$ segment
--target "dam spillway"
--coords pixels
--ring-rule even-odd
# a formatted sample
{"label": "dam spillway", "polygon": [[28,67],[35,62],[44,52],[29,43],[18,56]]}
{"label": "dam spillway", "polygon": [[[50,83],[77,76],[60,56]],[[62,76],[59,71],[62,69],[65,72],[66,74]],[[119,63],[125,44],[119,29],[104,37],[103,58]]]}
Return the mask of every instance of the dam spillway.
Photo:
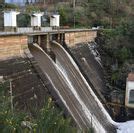
{"label": "dam spillway", "polygon": [[38,63],[44,74],[46,74],[54,87],[56,92],[76,122],[80,128],[87,129],[92,125],[94,128],[96,132],[116,132],[116,128],[115,124],[102,105],[95,95],[90,87],[80,72],[79,69],[71,57],[58,43],[54,42],[53,42],[52,46],[52,50],[53,50],[56,56],[56,63],[38,46],[30,46],[30,50],[35,59]]}

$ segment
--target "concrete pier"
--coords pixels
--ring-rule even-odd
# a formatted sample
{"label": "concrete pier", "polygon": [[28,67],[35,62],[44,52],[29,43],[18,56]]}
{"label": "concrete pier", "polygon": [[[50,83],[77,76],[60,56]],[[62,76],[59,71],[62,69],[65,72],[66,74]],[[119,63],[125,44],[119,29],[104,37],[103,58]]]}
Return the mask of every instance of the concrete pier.
{"label": "concrete pier", "polygon": [[0,60],[17,57],[22,57],[24,53],[24,49],[26,49],[28,48],[28,44],[36,43],[42,47],[45,51],[50,51],[51,47],[51,41],[54,40],[58,42],[62,45],[65,43],[68,47],[73,47],[78,44],[81,43],[93,41],[97,36],[97,32],[96,30],[86,29],[70,29],[66,30],[60,29],[62,30],[52,30],[44,31],[28,32],[30,31],[24,32],[0,32]]}

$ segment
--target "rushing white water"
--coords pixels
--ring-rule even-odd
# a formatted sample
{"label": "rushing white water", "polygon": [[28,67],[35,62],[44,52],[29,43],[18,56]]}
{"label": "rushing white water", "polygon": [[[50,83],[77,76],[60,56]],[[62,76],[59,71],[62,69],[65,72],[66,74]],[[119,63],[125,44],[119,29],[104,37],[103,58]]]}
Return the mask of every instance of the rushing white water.
{"label": "rushing white water", "polygon": [[65,53],[68,57],[76,69],[79,73],[84,82],[88,88],[90,92],[94,98],[97,103],[98,103],[99,106],[99,110],[100,108],[105,115],[109,121],[111,123],[115,125],[119,125],[115,122],[114,122],[108,113],[105,109],[102,104],[94,93],[90,86],[89,85],[86,80],[81,73],[77,65],[72,58],[68,53],[61,45],[54,41],[52,42],[54,43],[60,47]]}
{"label": "rushing white water", "polygon": [[[49,63],[48,67],[45,68],[47,68],[49,67],[49,74],[47,73],[47,69],[45,71],[44,66],[48,65],[43,63],[41,59],[38,63],[43,67],[41,67],[43,71],[47,76],[49,80],[53,86],[56,92],[68,110],[80,128],[82,129],[82,127],[79,120],[76,116],[75,113],[78,113],[79,116],[78,116],[81,120],[81,122],[85,125],[89,124],[89,128],[90,126],[91,121],[92,123],[92,127],[94,127],[96,133],[103,133],[107,132],[105,128],[103,126],[103,122],[98,119],[95,115],[96,114],[92,114],[90,110],[84,101],[84,98],[82,101],[82,97],[78,94],[77,90],[69,77],[70,77],[68,70],[65,69],[63,63],[62,65],[58,59],[57,59],[55,64],[49,56],[37,45],[35,45],[41,52],[45,55],[39,54],[36,59],[40,59],[40,56],[42,60],[44,56],[48,64]],[[118,133],[132,133],[133,131],[133,126],[132,126],[134,122],[132,121],[124,123],[117,123],[113,121],[101,103],[92,90],[83,76],[79,70],[78,66],[76,64],[71,57],[59,44],[55,43],[60,46],[62,50],[67,56],[77,71],[79,72],[80,76],[78,76],[82,78],[83,79],[80,81],[84,81],[84,85],[85,83],[90,92],[93,97],[93,99],[98,105],[97,109],[102,111],[100,112],[103,112],[103,117],[106,117],[107,120],[106,121],[113,124],[116,127],[118,127]],[[54,82],[53,74],[51,74],[51,67],[50,69],[49,65],[51,65],[52,68],[54,73],[58,76],[60,77],[60,81],[61,81],[65,88],[61,88],[66,92],[65,95],[67,92],[68,98],[70,94],[70,96],[69,100],[73,98],[71,97],[75,97],[75,102],[72,101],[74,103],[71,105],[76,107],[75,110],[72,110],[72,108],[70,108],[69,102],[72,102],[68,100],[61,93],[61,90],[58,89],[58,86],[56,89],[57,84],[58,83]],[[36,53],[35,51],[34,56],[36,56],[37,52]],[[76,108],[77,109],[80,110],[77,112]],[[78,104],[78,106],[76,106],[74,105]],[[45,60],[43,60],[43,62],[45,62]],[[51,77],[49,76],[50,73]],[[47,59],[46,57],[47,55]],[[74,78],[76,77],[72,77]],[[76,79],[72,79],[74,80]],[[88,120],[89,122],[87,122]],[[83,116],[80,116],[81,115]]]}
{"label": "rushing white water", "polygon": [[94,115],[92,115],[90,111],[86,106],[79,96],[71,82],[69,78],[68,77],[66,70],[64,69],[58,60],[56,60],[56,63],[57,67],[62,74],[63,74],[64,78],[68,84],[69,86],[69,87],[74,95],[75,96],[82,107],[82,109],[86,115],[89,122],[90,123],[92,123],[92,125],[94,128],[96,132],[101,132],[105,133],[106,131],[105,130],[99,122]]}
{"label": "rushing white water", "polygon": [[[75,117],[74,116],[72,112],[66,102],[64,98],[64,96],[63,98],[59,91],[55,86],[49,75],[48,75],[46,71],[45,74],[54,88],[57,94],[60,98],[63,103],[71,115],[72,116],[79,127],[81,129],[83,128],[81,126]],[[55,68],[57,68],[58,72],[59,71],[59,76],[60,74],[64,81],[63,75],[61,75],[61,73],[58,69],[57,67],[51,58],[45,53],[41,47],[39,47],[39,45],[35,43],[33,45],[37,48],[44,53],[45,56],[47,56]],[[32,57],[31,55],[30,59]],[[27,54],[28,54],[28,53],[27,52]]]}
{"label": "rushing white water", "polygon": [[120,123],[118,127],[117,133],[134,133],[134,121],[127,121],[129,122]]}
{"label": "rushing white water", "polygon": [[[66,70],[59,64],[61,63],[57,61],[59,60],[56,60],[57,64],[54,63],[50,57],[48,57],[51,62],[53,65],[57,70],[59,74],[60,77],[61,75],[62,80],[64,80],[66,84],[67,84],[69,89],[70,89],[72,93],[71,96],[73,93],[73,98],[74,96],[77,100],[77,104],[79,103],[81,107],[80,107],[84,115],[86,120],[90,122],[87,123],[91,123],[92,121],[92,127],[94,127],[95,131],[99,133],[100,132],[101,132],[105,133],[105,129],[104,128],[94,115],[92,115],[90,111],[86,106],[79,96],[71,82],[69,78],[68,77]],[[81,129],[81,124],[80,126],[78,121],[77,123],[77,118],[74,117],[72,112],[68,106],[64,98],[60,93],[56,87],[55,86],[55,85],[47,73],[45,73],[53,86],[55,90],[64,104],[68,110],[79,126]],[[39,49],[46,55],[46,54],[39,46],[35,44],[35,46]],[[84,120],[83,123],[85,122]],[[90,128],[90,125],[89,126]]]}
{"label": "rushing white water", "polygon": [[87,43],[89,48],[91,52],[94,56],[95,59],[100,65],[102,68],[101,58],[99,53],[96,48],[96,43],[94,42],[93,44]]}
{"label": "rushing white water", "polygon": [[80,129],[81,128],[82,129],[81,125],[78,124],[80,123],[78,123],[76,118],[74,116],[67,104],[66,102],[58,90],[57,88],[56,90],[56,88],[48,74],[46,72],[46,75],[52,85],[60,98],[66,107],[69,112],[72,116],[78,125]]}

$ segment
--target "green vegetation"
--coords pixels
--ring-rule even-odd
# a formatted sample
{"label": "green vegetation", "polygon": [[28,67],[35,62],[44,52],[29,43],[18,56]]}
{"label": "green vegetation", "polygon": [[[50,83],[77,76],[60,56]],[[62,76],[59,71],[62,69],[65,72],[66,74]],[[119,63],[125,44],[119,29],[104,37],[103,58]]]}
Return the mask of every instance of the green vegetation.
{"label": "green vegetation", "polygon": [[[16,105],[12,105],[11,93],[8,88],[9,88],[9,82],[5,82],[7,83],[0,83],[0,126],[0,132],[3,133],[46,133],[77,133],[78,129],[74,126],[73,125],[71,118],[65,118],[63,112],[57,107],[54,104],[51,97],[46,98],[44,106],[40,109],[34,109],[31,114],[31,112],[27,112],[23,110],[19,110],[17,106]],[[90,127],[88,131],[85,132],[89,133],[93,133],[93,129],[91,128]],[[80,132],[83,133],[83,131]]]}
{"label": "green vegetation", "polygon": [[[65,5],[67,4],[59,6],[62,7],[62,13],[61,11],[61,7],[60,9],[58,5],[57,5],[59,12],[61,15],[61,20],[67,22],[61,24],[69,25],[73,26],[74,19],[74,15],[76,20],[75,19],[76,27],[79,26],[93,27],[91,26],[103,26],[106,28],[116,28],[116,27],[121,25],[121,23],[127,23],[128,21],[133,19],[134,11],[133,9],[134,5],[134,1],[132,0],[93,0],[79,0],[81,1],[76,1],[75,7],[74,9],[71,2],[69,6]],[[64,11],[64,16],[63,14]],[[67,19],[68,18],[70,19]]]}
{"label": "green vegetation", "polygon": [[43,108],[36,112],[36,116],[34,117],[30,114],[23,111],[18,110],[17,107],[14,107],[12,111],[11,106],[11,98],[8,90],[6,89],[9,83],[5,83],[7,84],[0,84],[0,125],[0,132],[3,133],[27,133],[31,132],[35,133],[39,132],[40,133],[63,133],[75,133],[78,131],[72,126],[71,125],[71,119],[69,118],[64,118],[63,116],[63,112],[59,111],[54,105],[51,98],[48,98],[48,99]]}
{"label": "green vegetation", "polygon": [[69,15],[73,13],[73,11],[71,7],[65,6],[60,6],[58,7],[58,11],[60,15],[61,26],[62,25],[66,26],[67,25],[71,25],[72,24],[73,16],[74,15]]}
{"label": "green vegetation", "polygon": [[101,30],[100,37],[101,43],[101,47],[106,54],[104,58],[104,63],[106,67],[110,72],[109,76],[111,77],[110,81],[111,85],[112,86],[119,89],[125,89],[126,78],[128,73],[132,71],[134,71],[134,45],[133,47],[134,39],[133,37],[134,33],[134,20],[128,20],[128,22],[124,23],[124,22],[119,26],[114,29],[106,29],[102,31]]}
{"label": "green vegetation", "polygon": [[[30,4],[30,3],[26,5],[25,11],[30,14],[34,12],[44,11],[53,12],[58,11],[61,16],[61,26],[68,26],[73,27],[75,22],[75,27],[85,27],[89,28],[95,26],[102,26],[105,28],[115,28],[119,26],[123,23],[125,24],[129,21],[133,20],[134,10],[134,1],[132,0],[83,0],[75,1],[75,5],[73,2],[74,1],[66,2],[63,1],[63,3],[59,1],[58,1],[49,2],[54,5],[49,5],[45,4],[44,6],[45,1],[44,3],[35,5],[36,4]],[[0,9],[13,9],[18,8],[16,5],[12,4],[2,4],[1,2],[0,6],[1,8]]]}
{"label": "green vegetation", "polygon": [[3,6],[3,10],[17,10],[18,12],[19,8],[17,5],[13,4],[5,3]]}
{"label": "green vegetation", "polygon": [[17,19],[18,27],[30,27],[30,22],[31,18],[30,20],[30,15],[26,14],[19,13],[21,14],[17,15]]}
{"label": "green vegetation", "polygon": [[31,14],[35,12],[40,12],[40,8],[37,6],[31,5],[27,5],[25,11],[26,13]]}

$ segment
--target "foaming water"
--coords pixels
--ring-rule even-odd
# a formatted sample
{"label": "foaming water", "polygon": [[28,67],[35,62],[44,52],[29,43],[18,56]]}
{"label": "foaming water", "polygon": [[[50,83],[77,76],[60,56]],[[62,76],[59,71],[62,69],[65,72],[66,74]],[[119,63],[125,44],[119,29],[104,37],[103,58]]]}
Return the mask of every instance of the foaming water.
{"label": "foaming water", "polygon": [[101,58],[99,53],[97,49],[96,48],[96,43],[94,42],[92,43],[87,43],[89,48],[95,59],[100,65],[102,68]]}
{"label": "foaming water", "polygon": [[78,101],[82,107],[82,109],[86,115],[89,122],[90,123],[91,123],[94,128],[97,132],[101,132],[105,133],[105,131],[101,124],[99,123],[95,116],[92,115],[90,111],[86,106],[82,100],[79,96],[77,92],[76,91],[76,90],[72,84],[70,79],[69,79],[66,71],[63,66],[62,66],[58,60],[56,60],[56,65],[59,71],[63,74],[64,78],[68,84],[70,89],[73,93],[74,95],[78,100]]}

